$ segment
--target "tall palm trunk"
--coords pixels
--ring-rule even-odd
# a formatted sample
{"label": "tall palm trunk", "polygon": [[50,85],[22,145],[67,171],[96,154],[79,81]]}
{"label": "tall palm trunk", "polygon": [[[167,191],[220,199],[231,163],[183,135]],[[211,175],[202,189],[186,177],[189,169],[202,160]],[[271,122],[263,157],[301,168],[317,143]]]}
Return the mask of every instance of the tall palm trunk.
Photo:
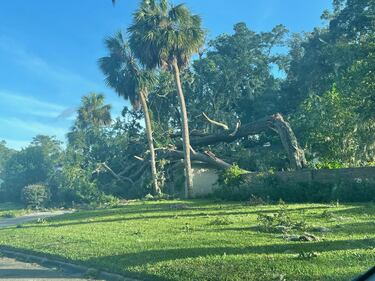
{"label": "tall palm trunk", "polygon": [[139,92],[140,99],[142,106],[143,111],[145,120],[146,134],[147,136],[150,153],[150,159],[153,187],[154,194],[160,194],[160,190],[157,179],[156,160],[154,147],[152,133],[152,126],[150,116],[146,99],[145,91],[144,90]]}
{"label": "tall palm trunk", "polygon": [[186,106],[185,99],[181,84],[179,67],[176,58],[172,63],[175,77],[176,85],[177,83],[178,96],[181,110],[182,124],[181,123],[182,129],[183,147],[184,155],[185,175],[186,179],[185,184],[185,197],[189,199],[192,195],[193,189],[193,177],[191,165],[190,152],[190,140],[188,122],[188,118]]}

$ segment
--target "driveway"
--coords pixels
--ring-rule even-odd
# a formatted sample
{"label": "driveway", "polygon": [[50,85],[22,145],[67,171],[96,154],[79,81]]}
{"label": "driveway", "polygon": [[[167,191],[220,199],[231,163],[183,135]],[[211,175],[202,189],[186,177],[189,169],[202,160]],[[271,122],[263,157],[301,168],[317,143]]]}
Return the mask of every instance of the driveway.
{"label": "driveway", "polygon": [[3,281],[45,281],[49,280],[54,281],[84,281],[89,279],[82,278],[82,275],[71,272],[59,270],[55,268],[48,268],[32,263],[26,263],[15,260],[10,258],[0,257],[0,280]]}
{"label": "driveway", "polygon": [[73,211],[60,210],[58,211],[42,212],[38,212],[32,213],[17,217],[11,218],[0,218],[0,228],[8,227],[10,226],[14,226],[25,223],[38,220],[39,219],[43,219],[72,212]]}
{"label": "driveway", "polygon": [[[65,270],[60,270],[56,268],[47,268],[34,263],[28,263],[5,257],[0,257],[0,281],[6,280],[9,281],[45,281],[49,280],[54,281],[82,281],[89,280],[82,277],[83,275]],[[0,218],[0,228],[10,227],[37,220],[64,214],[72,212],[70,211],[54,211],[50,212],[37,212],[14,218]]]}

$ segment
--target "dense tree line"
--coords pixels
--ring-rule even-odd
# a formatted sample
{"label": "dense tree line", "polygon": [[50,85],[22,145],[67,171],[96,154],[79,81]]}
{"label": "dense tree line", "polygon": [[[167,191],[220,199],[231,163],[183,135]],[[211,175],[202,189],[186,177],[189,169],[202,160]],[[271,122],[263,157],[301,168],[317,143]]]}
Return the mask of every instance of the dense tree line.
{"label": "dense tree line", "polygon": [[[327,24],[308,33],[291,35],[283,25],[275,26],[270,32],[254,32],[244,23],[235,24],[233,34],[223,34],[204,44],[204,34],[199,17],[194,15],[183,5],[172,6],[166,0],[154,1],[142,1],[130,28],[106,39],[107,56],[99,59],[99,64],[108,85],[133,106],[129,109],[125,107],[121,116],[113,119],[102,94],[92,93],[84,97],[73,126],[67,137],[67,145],[64,149],[54,137],[37,136],[28,147],[16,152],[7,148],[3,141],[0,145],[0,176],[3,180],[1,197],[18,201],[22,190],[27,185],[39,183],[48,186],[53,202],[86,202],[111,200],[115,197],[141,197],[148,193],[167,193],[188,196],[192,192],[191,159],[218,158],[226,165],[235,163],[245,170],[257,171],[289,169],[288,154],[273,127],[227,142],[197,145],[194,138],[227,132],[235,134],[246,124],[254,124],[265,117],[280,113],[290,124],[305,154],[310,168],[330,168],[375,165],[375,0],[334,0],[332,12],[325,11],[322,16]],[[180,159],[185,159],[182,165],[186,176],[176,180],[176,173],[181,165]],[[191,62],[193,54],[199,55]]]}

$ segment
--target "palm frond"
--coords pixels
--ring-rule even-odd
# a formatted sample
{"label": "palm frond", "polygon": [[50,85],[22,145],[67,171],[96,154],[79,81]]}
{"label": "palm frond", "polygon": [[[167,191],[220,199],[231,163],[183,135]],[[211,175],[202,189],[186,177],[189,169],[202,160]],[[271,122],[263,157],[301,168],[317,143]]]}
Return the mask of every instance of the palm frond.
{"label": "palm frond", "polygon": [[148,68],[163,67],[167,64],[171,64],[172,59],[177,59],[181,67],[186,66],[194,53],[198,52],[203,45],[205,40],[205,32],[201,26],[201,18],[197,15],[191,14],[188,8],[183,3],[172,7],[167,0],[158,0],[148,1],[144,0],[139,9],[134,15],[132,23],[127,32],[130,34],[129,43],[131,48],[136,56],[144,66]]}
{"label": "palm frond", "polygon": [[155,81],[153,72],[148,70],[144,69],[136,58],[124,36],[120,31],[113,36],[106,38],[105,42],[108,52],[108,56],[100,58],[98,62],[100,68],[105,76],[105,81],[108,86],[115,90],[118,95],[129,101],[136,110],[140,107],[139,96],[140,92],[146,88],[151,88]]}

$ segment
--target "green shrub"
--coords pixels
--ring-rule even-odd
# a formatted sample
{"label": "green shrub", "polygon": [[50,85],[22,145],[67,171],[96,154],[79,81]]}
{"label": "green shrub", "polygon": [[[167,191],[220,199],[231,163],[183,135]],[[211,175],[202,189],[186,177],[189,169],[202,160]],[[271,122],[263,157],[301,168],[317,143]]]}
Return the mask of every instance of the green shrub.
{"label": "green shrub", "polygon": [[21,198],[22,201],[27,207],[39,209],[38,208],[46,207],[48,205],[50,198],[50,194],[48,186],[41,184],[36,184],[32,185],[28,185],[22,189]]}
{"label": "green shrub", "polygon": [[345,164],[337,161],[323,161],[325,162],[320,162],[314,165],[318,169],[336,169],[348,167]]}
{"label": "green shrub", "polygon": [[59,203],[63,203],[67,206],[78,204],[90,204],[93,206],[100,206],[104,204],[111,205],[116,205],[118,201],[116,197],[106,194],[100,190],[96,181],[92,179],[92,175],[90,171],[82,168],[78,166],[71,166],[65,165],[62,170],[56,177],[59,179],[55,181],[59,182],[59,184],[56,188],[56,199]]}
{"label": "green shrub", "polygon": [[221,199],[237,201],[247,201],[254,197],[262,199],[266,201],[276,201],[281,199],[287,202],[300,203],[310,202],[315,203],[344,202],[367,202],[375,200],[375,183],[367,180],[356,179],[352,181],[339,181],[336,183],[323,183],[313,182],[309,183],[289,182],[285,182],[281,180],[273,173],[267,174],[258,174],[250,177],[242,178],[238,185],[232,184],[226,185],[221,182],[219,188],[215,191],[214,196]]}
{"label": "green shrub", "polygon": [[4,213],[1,215],[0,216],[0,217],[5,218],[12,218],[16,217],[16,216],[15,212],[13,212],[9,211],[9,212]]}
{"label": "green shrub", "polygon": [[242,175],[247,173],[243,170],[237,165],[233,165],[222,173],[219,177],[219,183],[224,184],[228,186],[232,186],[240,184],[242,181]]}
{"label": "green shrub", "polygon": [[53,168],[53,160],[45,154],[42,147],[38,146],[30,146],[14,154],[5,164],[2,177],[4,181],[1,186],[2,190],[4,190],[4,196],[7,201],[18,202],[20,201],[22,190],[25,186],[40,182],[46,182],[50,173]]}

